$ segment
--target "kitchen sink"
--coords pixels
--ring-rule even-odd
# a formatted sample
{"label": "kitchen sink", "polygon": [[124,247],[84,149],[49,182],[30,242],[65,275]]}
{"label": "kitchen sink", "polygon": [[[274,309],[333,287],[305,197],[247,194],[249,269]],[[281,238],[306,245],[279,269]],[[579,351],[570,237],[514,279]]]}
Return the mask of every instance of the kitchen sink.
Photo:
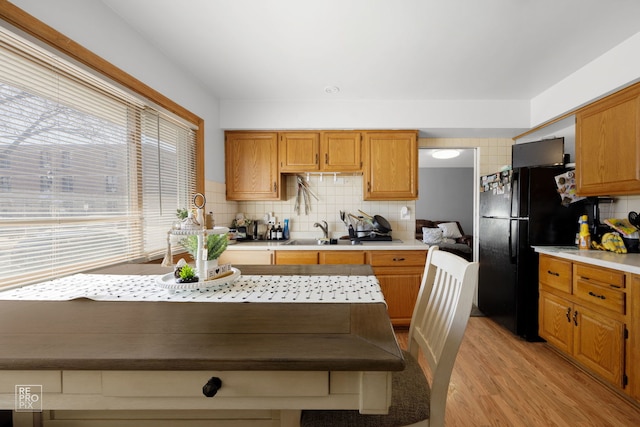
{"label": "kitchen sink", "polygon": [[328,245],[329,241],[317,239],[293,239],[282,244],[285,245],[294,245],[292,246],[305,245],[307,246],[312,245]]}

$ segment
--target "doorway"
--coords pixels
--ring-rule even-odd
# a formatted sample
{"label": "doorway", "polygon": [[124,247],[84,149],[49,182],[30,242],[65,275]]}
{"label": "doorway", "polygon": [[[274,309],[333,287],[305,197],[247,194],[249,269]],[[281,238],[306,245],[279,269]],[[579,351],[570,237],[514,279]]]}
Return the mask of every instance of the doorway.
{"label": "doorway", "polygon": [[419,148],[419,185],[420,191],[415,210],[417,219],[459,221],[465,234],[475,235],[475,215],[477,180],[476,166],[477,162],[477,148],[445,149],[452,150],[458,153],[457,157],[440,159],[433,156],[439,151],[446,150],[439,148]]}

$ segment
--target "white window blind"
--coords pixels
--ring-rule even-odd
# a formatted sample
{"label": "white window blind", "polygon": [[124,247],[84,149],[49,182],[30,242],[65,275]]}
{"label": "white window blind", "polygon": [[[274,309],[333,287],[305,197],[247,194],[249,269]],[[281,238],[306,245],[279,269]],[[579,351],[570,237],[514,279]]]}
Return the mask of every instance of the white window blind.
{"label": "white window blind", "polygon": [[163,253],[166,248],[166,233],[176,219],[176,209],[189,206],[191,197],[195,192],[195,133],[193,128],[131,96],[3,30],[0,34],[0,285],[27,283],[128,260],[146,258]]}

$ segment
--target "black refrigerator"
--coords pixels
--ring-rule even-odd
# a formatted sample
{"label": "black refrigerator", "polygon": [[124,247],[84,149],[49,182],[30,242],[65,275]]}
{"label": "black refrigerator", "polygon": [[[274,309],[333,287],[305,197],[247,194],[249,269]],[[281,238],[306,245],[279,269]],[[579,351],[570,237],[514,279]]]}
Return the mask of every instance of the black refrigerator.
{"label": "black refrigerator", "polygon": [[538,334],[538,255],[531,246],[558,245],[575,245],[579,216],[585,212],[584,204],[580,202],[572,203],[565,207],[558,192],[555,177],[567,171],[563,166],[550,167],[522,167],[503,174],[500,189],[480,192],[480,214],[478,235],[479,245],[479,262],[478,307],[483,313],[516,334],[530,341],[540,341]]}

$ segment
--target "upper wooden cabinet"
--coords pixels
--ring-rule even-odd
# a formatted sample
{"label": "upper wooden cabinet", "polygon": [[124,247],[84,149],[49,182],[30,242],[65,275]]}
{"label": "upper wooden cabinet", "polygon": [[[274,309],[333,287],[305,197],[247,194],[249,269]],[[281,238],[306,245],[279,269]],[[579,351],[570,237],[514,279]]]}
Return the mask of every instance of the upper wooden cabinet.
{"label": "upper wooden cabinet", "polygon": [[315,132],[286,132],[279,133],[278,152],[281,172],[307,172],[318,171],[320,168],[320,134]]}
{"label": "upper wooden cabinet", "polygon": [[415,200],[418,195],[418,166],[417,131],[284,131],[280,132],[246,131],[225,131],[226,183],[228,200],[282,200],[285,196],[284,173],[331,172],[363,173],[363,200]]}
{"label": "upper wooden cabinet", "polygon": [[280,132],[278,145],[280,166],[280,171],[284,173],[296,173],[326,171],[331,172],[358,172],[362,170],[361,149],[361,133],[354,131],[333,131],[329,132]]}
{"label": "upper wooden cabinet", "polygon": [[577,193],[583,196],[626,194],[638,194],[640,190],[640,85],[634,85],[594,103],[576,113],[576,165]]}
{"label": "upper wooden cabinet", "polygon": [[226,196],[228,200],[279,200],[284,196],[285,190],[282,184],[282,178],[278,169],[278,147],[277,132],[225,132],[225,158]]}
{"label": "upper wooden cabinet", "polygon": [[361,152],[362,142],[362,133],[353,131],[335,131],[330,132],[322,132],[321,137],[321,170],[333,172],[358,172],[362,171],[362,156]]}
{"label": "upper wooden cabinet", "polygon": [[365,200],[412,200],[418,198],[418,164],[417,131],[382,131],[380,132],[365,132],[364,137],[364,161],[363,194]]}

